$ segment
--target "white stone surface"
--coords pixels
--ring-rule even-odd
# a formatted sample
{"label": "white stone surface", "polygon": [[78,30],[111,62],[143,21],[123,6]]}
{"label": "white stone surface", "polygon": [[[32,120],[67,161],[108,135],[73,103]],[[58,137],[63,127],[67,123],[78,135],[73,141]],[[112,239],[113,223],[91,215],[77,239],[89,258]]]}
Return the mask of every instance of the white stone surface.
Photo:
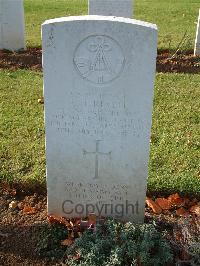
{"label": "white stone surface", "polygon": [[200,8],[199,10],[199,15],[197,25],[196,37],[195,44],[194,55],[200,55]]}
{"label": "white stone surface", "polygon": [[153,90],[156,60],[157,34],[157,29],[155,25],[131,19],[96,16],[84,16],[56,19],[47,21],[42,25],[43,48],[44,88],[46,137],[47,178],[48,200],[48,213],[68,217],[85,217],[87,213],[94,212],[98,215],[108,216],[141,222],[143,221],[147,179],[152,110]]}
{"label": "white stone surface", "polygon": [[24,13],[23,0],[0,0],[0,49],[5,49],[13,51],[22,50],[20,49],[25,49],[25,39],[24,18]]}
{"label": "white stone surface", "polygon": [[111,16],[115,16],[128,18],[132,18],[133,12],[133,0],[88,0],[89,14],[90,15],[96,15]]}

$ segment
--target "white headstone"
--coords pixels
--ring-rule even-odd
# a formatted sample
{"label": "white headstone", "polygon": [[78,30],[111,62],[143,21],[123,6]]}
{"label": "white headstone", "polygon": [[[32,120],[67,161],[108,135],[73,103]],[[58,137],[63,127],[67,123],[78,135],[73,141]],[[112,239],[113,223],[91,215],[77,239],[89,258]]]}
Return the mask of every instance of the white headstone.
{"label": "white headstone", "polygon": [[200,55],[200,8],[199,10],[199,15],[197,25],[196,37],[195,44],[194,55]]}
{"label": "white headstone", "polygon": [[25,39],[24,34],[25,36],[24,23],[24,13],[23,0],[0,0],[0,49],[5,49],[13,51],[22,50],[20,49],[25,49]]}
{"label": "white headstone", "polygon": [[89,11],[89,15],[94,15],[113,16],[124,17],[128,18],[132,18],[133,12],[133,0],[88,0]]}
{"label": "white headstone", "polygon": [[108,216],[141,222],[143,220],[146,190],[151,124],[153,92],[156,58],[157,36],[157,29],[155,25],[131,19],[96,16],[83,16],[63,18],[46,21],[42,26],[45,112],[46,137],[47,177],[48,203],[48,213],[68,217],[83,217],[90,213],[95,213],[99,216]]}

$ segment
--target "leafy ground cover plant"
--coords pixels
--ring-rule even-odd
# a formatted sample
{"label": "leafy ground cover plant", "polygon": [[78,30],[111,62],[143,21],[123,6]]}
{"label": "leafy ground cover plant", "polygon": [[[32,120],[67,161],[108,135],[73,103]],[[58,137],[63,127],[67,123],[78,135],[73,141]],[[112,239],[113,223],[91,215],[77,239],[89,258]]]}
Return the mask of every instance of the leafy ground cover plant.
{"label": "leafy ground cover plant", "polygon": [[41,230],[41,233],[36,250],[39,256],[44,257],[50,257],[59,258],[63,256],[67,248],[61,245],[61,241],[65,239],[67,236],[67,231],[65,226],[60,224],[45,224]]}
{"label": "leafy ground cover plant", "polygon": [[69,247],[67,251],[68,257],[66,264],[70,266],[80,265],[95,266],[107,266],[105,265],[115,266],[130,265],[161,266],[167,265],[172,262],[173,258],[172,252],[169,245],[161,233],[157,231],[153,224],[136,225],[130,222],[125,224],[112,220],[108,220],[102,225],[97,225],[94,232],[91,230],[86,230],[81,237],[77,239],[71,247]]}

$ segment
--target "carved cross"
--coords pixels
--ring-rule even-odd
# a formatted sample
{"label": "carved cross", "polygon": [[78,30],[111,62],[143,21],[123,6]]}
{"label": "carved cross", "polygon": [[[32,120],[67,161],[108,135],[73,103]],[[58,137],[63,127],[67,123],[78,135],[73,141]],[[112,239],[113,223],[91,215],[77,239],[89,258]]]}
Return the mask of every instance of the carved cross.
{"label": "carved cross", "polygon": [[85,150],[83,150],[83,154],[85,155],[90,154],[94,154],[95,156],[95,175],[93,179],[98,179],[99,177],[99,155],[107,155],[111,156],[111,151],[107,153],[100,152],[99,149],[99,145],[101,140],[96,140],[96,150],[93,152],[89,152]]}

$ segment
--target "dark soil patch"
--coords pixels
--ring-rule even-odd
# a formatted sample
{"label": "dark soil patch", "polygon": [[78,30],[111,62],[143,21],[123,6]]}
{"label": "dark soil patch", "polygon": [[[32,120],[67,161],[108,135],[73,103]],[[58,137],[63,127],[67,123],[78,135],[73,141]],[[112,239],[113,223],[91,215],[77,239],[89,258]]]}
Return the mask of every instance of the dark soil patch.
{"label": "dark soil patch", "polygon": [[[200,57],[196,57],[193,55],[193,51],[189,51],[175,55],[173,59],[172,57],[173,53],[166,50],[167,51],[158,51],[157,64],[157,72],[170,73],[188,73],[195,74],[200,73]],[[0,53],[0,69],[7,69],[14,70],[19,69],[42,70],[42,52],[41,48],[29,48],[28,50],[15,53],[7,51],[1,50]]]}
{"label": "dark soil patch", "polygon": [[[0,193],[0,265],[4,266],[5,265],[34,265],[38,266],[43,265],[55,265],[56,263],[51,259],[46,258],[41,259],[38,255],[36,251],[36,247],[38,242],[40,238],[41,231],[44,225],[48,223],[47,219],[46,202],[46,197],[35,194],[31,196],[25,196],[19,200],[18,196],[13,196],[7,193]],[[33,207],[37,211],[33,214],[24,213],[22,209],[24,205]],[[11,202],[16,202],[17,206],[13,209],[8,206],[13,203]]]}
{"label": "dark soil patch", "polygon": [[[41,258],[38,253],[37,248],[38,243],[41,237],[42,228],[48,224],[46,204],[46,195],[37,194],[37,193],[30,195],[25,195],[25,192],[19,192],[13,188],[5,189],[5,187],[0,190],[0,265],[4,266],[11,265],[34,265],[38,266],[49,265],[62,265],[62,260],[53,258]],[[153,214],[149,208],[146,208],[145,215],[145,222],[149,223],[154,221],[157,225],[157,228],[161,231],[165,231],[166,229],[169,241],[174,251],[174,257],[177,262],[181,258],[189,262],[189,257],[183,257],[181,247],[173,235],[175,229],[177,230],[182,221],[182,217],[178,217],[172,212],[166,211],[166,213],[159,215]],[[24,211],[25,206],[35,211],[29,213]],[[191,265],[189,263],[185,265]],[[12,209],[12,204],[14,205]]]}
{"label": "dark soil patch", "polygon": [[188,51],[185,53],[180,53],[173,57],[173,53],[171,53],[168,51],[158,51],[157,62],[157,72],[172,73],[185,73],[196,74],[200,73],[200,57],[194,56],[193,51]]}
{"label": "dark soil patch", "polygon": [[41,70],[42,66],[42,50],[39,48],[30,48],[25,51],[17,52],[11,52],[4,50],[0,50],[0,69],[7,69],[12,70],[21,69],[40,70]]}

